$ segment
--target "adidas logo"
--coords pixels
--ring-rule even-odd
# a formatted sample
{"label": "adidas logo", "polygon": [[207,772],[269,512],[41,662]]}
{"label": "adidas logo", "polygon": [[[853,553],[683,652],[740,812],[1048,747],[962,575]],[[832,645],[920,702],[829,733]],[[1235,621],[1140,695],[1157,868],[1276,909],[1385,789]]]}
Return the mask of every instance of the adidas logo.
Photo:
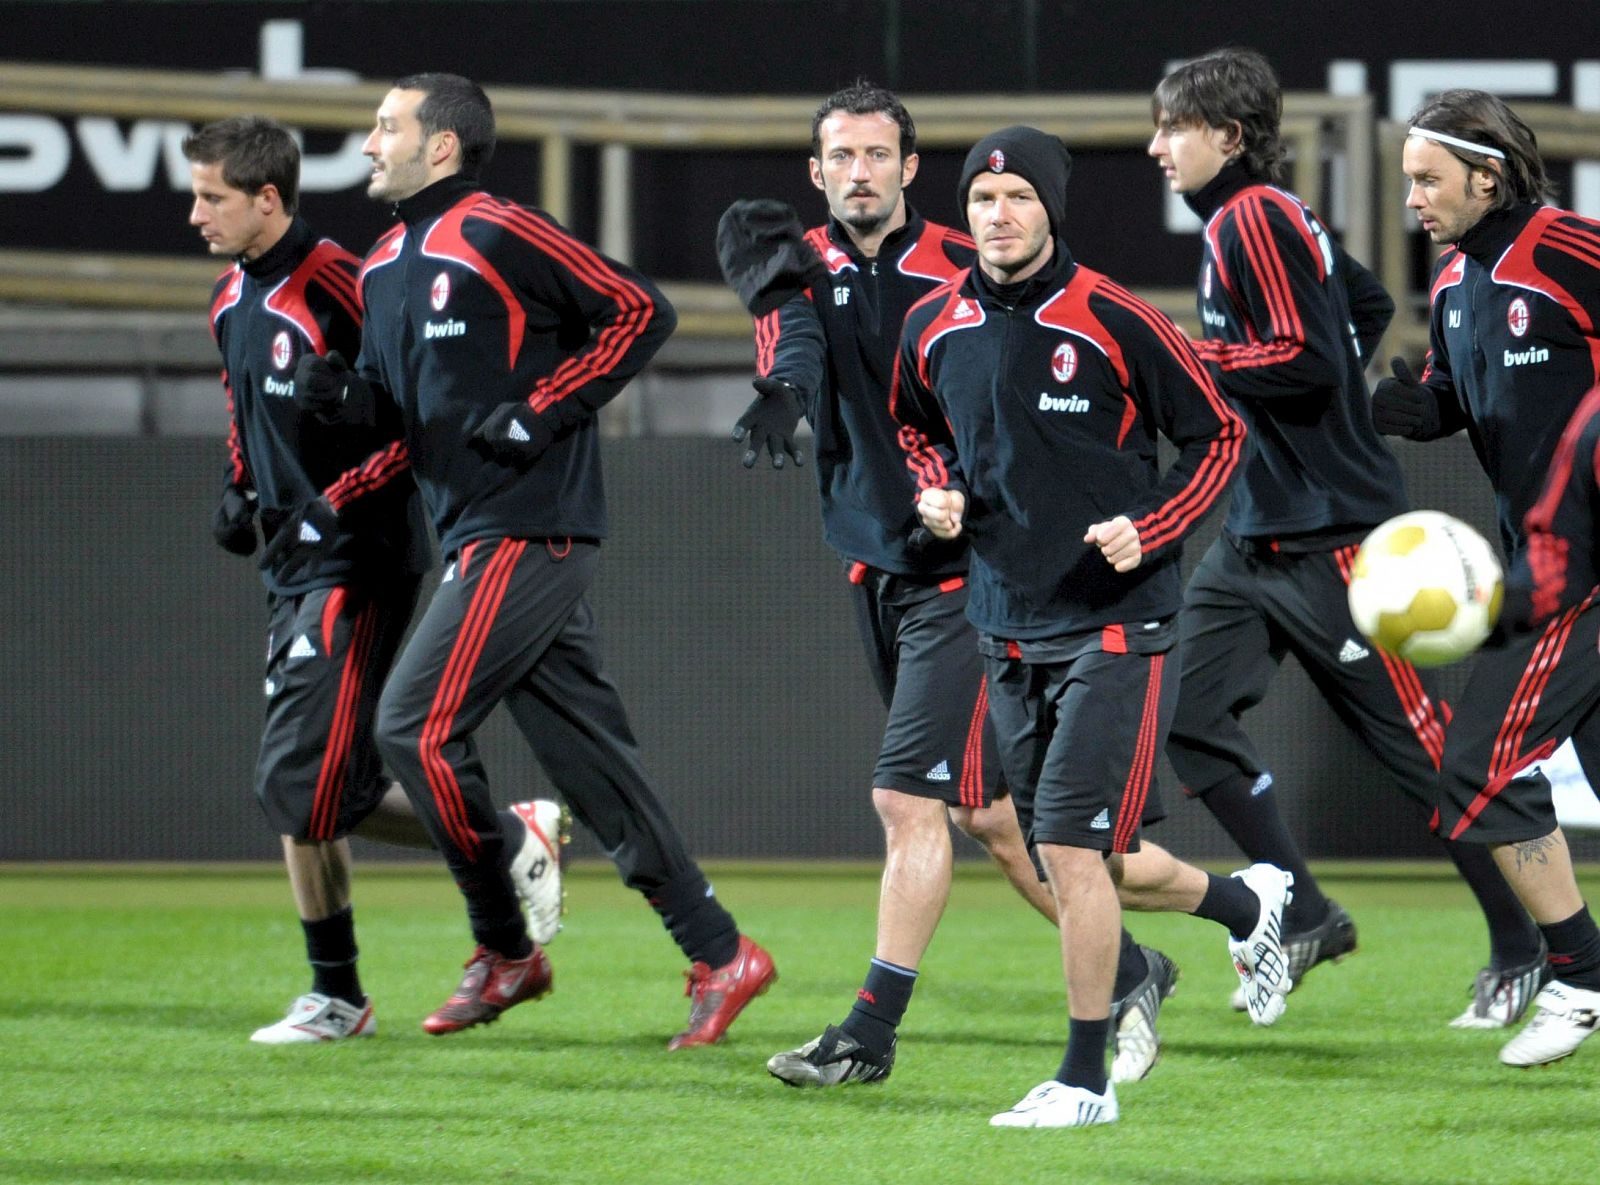
{"label": "adidas logo", "polygon": [[299,541],[307,543],[317,543],[322,541],[323,536],[310,522],[302,521],[299,528],[298,537]]}
{"label": "adidas logo", "polygon": [[1251,787],[1251,796],[1258,796],[1266,792],[1273,784],[1273,775],[1269,772],[1262,772]]}
{"label": "adidas logo", "polygon": [[269,698],[276,693],[277,685],[273,680],[267,679],[264,684],[265,695]]}
{"label": "adidas logo", "polygon": [[512,421],[507,433],[508,438],[514,441],[521,442],[528,442],[531,438],[529,434],[520,421],[512,420]]}
{"label": "adidas logo", "polygon": [[310,642],[307,635],[302,634],[292,644],[288,653],[288,658],[293,659],[316,657],[317,653],[314,647]]}
{"label": "adidas logo", "polygon": [[1359,644],[1353,639],[1347,638],[1338,655],[1338,661],[1342,664],[1352,663],[1368,657],[1371,653],[1367,648]]}
{"label": "adidas logo", "polygon": [[1103,808],[1095,817],[1089,825],[1090,829],[1099,830],[1105,830],[1110,829],[1111,825],[1107,808]]}
{"label": "adidas logo", "polygon": [[926,780],[936,782],[947,782],[951,780],[950,768],[947,760],[942,760],[924,774]]}
{"label": "adidas logo", "polygon": [[974,315],[974,310],[966,299],[962,299],[958,304],[952,315],[952,319],[956,320],[960,320],[968,318]]}

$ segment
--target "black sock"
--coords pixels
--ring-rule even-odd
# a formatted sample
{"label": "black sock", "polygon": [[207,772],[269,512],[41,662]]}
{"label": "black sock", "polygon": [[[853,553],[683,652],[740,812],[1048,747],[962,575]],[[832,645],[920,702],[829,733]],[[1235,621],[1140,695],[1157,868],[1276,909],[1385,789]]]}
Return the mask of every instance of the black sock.
{"label": "black sock", "polygon": [[698,868],[691,868],[690,872],[663,885],[647,898],[662,919],[675,941],[690,960],[718,969],[738,956],[740,934],[735,921],[716,899],[710,886]]}
{"label": "black sock", "polygon": [[1107,1087],[1106,1055],[1110,1031],[1110,1017],[1093,1020],[1082,1020],[1075,1018],[1069,1019],[1069,1038],[1066,1053],[1056,1076],[1057,1080],[1067,1085],[1085,1088],[1097,1094],[1104,1094]]}
{"label": "black sock", "polygon": [[492,864],[484,863],[451,869],[466,903],[469,923],[476,943],[509,959],[518,960],[526,958],[532,953],[533,945],[528,933],[520,901],[513,889],[506,862],[498,860]]}
{"label": "black sock", "polygon": [[1121,932],[1121,943],[1116,978],[1113,990],[1113,1001],[1123,1000],[1142,982],[1149,970],[1146,958],[1131,934],[1124,928]]}
{"label": "black sock", "polygon": [[496,816],[503,842],[501,852],[501,864],[508,872],[520,848],[520,841],[526,830],[525,824],[509,810],[496,810]]}
{"label": "black sock", "polygon": [[1527,965],[1538,957],[1540,946],[1540,930],[1513,892],[1486,844],[1444,841],[1446,850],[1478,902],[1487,923],[1491,948],[1490,965],[1494,970],[1506,970]]}
{"label": "black sock", "polygon": [[883,1057],[893,1045],[897,1028],[909,1003],[918,974],[916,970],[873,958],[862,988],[858,990],[857,999],[850,1013],[839,1027],[874,1056]]}
{"label": "black sock", "polygon": [[1234,877],[1222,877],[1207,873],[1208,886],[1202,901],[1192,912],[1194,916],[1220,923],[1226,927],[1234,938],[1241,941],[1249,935],[1260,918],[1261,902],[1257,895],[1241,879]]}
{"label": "black sock", "polygon": [[302,921],[308,960],[313,972],[312,991],[358,1005],[366,1000],[360,985],[357,969],[358,951],[355,940],[352,908],[348,906],[329,917],[315,921]]}
{"label": "black sock", "polygon": [[1559,922],[1539,927],[1549,948],[1549,957],[1554,979],[1590,990],[1600,990],[1600,931],[1585,905],[1574,914]]}
{"label": "black sock", "polygon": [[[1307,867],[1303,854],[1286,826],[1271,788],[1271,775],[1264,773],[1258,777],[1236,776],[1206,792],[1201,799],[1227,833],[1251,861],[1270,863],[1294,874],[1294,894],[1284,919],[1285,933],[1294,933],[1313,928],[1325,918],[1328,908],[1327,900]],[[1264,781],[1266,785],[1258,794],[1254,789]]]}

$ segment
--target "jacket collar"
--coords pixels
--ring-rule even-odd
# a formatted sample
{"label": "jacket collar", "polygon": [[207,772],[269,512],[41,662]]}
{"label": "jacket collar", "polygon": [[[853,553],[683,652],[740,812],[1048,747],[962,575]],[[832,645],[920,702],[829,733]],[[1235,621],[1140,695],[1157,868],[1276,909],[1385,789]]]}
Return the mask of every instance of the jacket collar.
{"label": "jacket collar", "polygon": [[394,213],[408,225],[414,225],[437,217],[465,197],[481,190],[476,181],[457,173],[440,179],[425,188],[395,204]]}
{"label": "jacket collar", "polygon": [[1037,303],[1042,296],[1067,286],[1078,266],[1063,241],[1059,237],[1055,241],[1055,255],[1051,262],[1039,272],[1023,281],[1013,284],[998,284],[984,274],[980,263],[975,262],[971,269],[971,282],[977,296],[982,300],[1012,309]]}
{"label": "jacket collar", "polygon": [[1185,202],[1203,221],[1207,221],[1233,197],[1245,188],[1267,182],[1251,174],[1237,161],[1231,161],[1224,165],[1215,177],[1199,190],[1182,195]]}
{"label": "jacket collar", "polygon": [[253,260],[237,259],[241,270],[255,280],[264,283],[274,281],[292,272],[310,252],[316,241],[307,223],[297,214],[282,237],[269,249]]}
{"label": "jacket collar", "polygon": [[1462,236],[1457,245],[1461,251],[1485,267],[1491,267],[1528,224],[1540,207],[1533,203],[1521,203],[1508,208],[1490,211]]}
{"label": "jacket collar", "polygon": [[[906,223],[885,235],[876,258],[893,258],[899,253],[898,248],[914,242],[921,235],[926,224],[924,218],[907,202],[906,207]],[[830,213],[827,228],[829,239],[859,264],[867,261],[867,257],[860,252],[851,238],[845,225]]]}

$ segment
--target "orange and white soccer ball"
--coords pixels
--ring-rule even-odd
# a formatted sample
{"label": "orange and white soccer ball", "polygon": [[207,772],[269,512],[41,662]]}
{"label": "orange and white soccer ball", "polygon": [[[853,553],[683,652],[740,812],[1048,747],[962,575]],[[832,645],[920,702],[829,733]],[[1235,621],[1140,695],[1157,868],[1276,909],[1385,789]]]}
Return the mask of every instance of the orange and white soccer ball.
{"label": "orange and white soccer ball", "polygon": [[1381,648],[1425,668],[1458,661],[1479,647],[1494,627],[1503,597],[1502,567],[1491,544],[1471,526],[1442,512],[1422,510],[1401,514],[1379,525],[1364,540],[1355,558],[1348,590],[1349,607],[1357,628]]}

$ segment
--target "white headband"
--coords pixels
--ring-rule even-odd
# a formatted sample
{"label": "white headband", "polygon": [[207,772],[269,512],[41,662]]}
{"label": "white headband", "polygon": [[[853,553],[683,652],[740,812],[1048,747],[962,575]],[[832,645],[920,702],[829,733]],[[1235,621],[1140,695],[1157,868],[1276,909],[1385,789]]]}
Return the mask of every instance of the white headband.
{"label": "white headband", "polygon": [[1502,160],[1506,160],[1506,153],[1495,147],[1477,144],[1451,135],[1417,126],[1411,126],[1408,134],[1429,139],[1460,148],[1470,152]]}

